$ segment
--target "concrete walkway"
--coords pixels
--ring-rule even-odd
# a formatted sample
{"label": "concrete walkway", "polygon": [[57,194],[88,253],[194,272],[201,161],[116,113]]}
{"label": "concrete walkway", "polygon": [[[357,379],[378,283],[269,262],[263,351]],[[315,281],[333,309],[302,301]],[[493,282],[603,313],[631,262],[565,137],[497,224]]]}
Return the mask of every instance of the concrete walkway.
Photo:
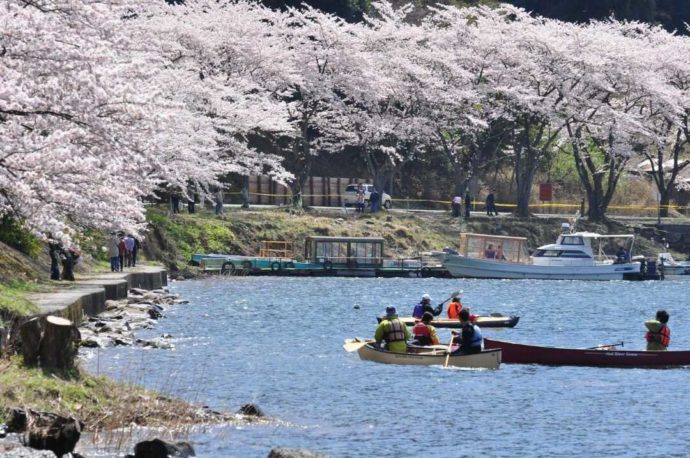
{"label": "concrete walkway", "polygon": [[131,268],[124,272],[111,273],[105,272],[76,275],[76,282],[62,282],[64,287],[52,292],[31,294],[26,297],[40,308],[38,315],[53,315],[62,316],[69,319],[77,324],[81,322],[84,316],[93,316],[105,311],[105,301],[125,299],[130,288],[139,288],[149,290],[159,289],[167,284],[167,271],[161,267],[141,266],[135,268]]}

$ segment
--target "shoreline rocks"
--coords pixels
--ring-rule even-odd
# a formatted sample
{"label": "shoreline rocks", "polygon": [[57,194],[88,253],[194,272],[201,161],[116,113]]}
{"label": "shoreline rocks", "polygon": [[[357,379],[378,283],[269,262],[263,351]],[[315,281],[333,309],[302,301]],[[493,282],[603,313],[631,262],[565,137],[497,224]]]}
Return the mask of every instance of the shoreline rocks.
{"label": "shoreline rocks", "polygon": [[141,329],[154,329],[157,320],[163,318],[167,307],[174,304],[183,304],[189,301],[179,299],[179,295],[170,293],[165,289],[160,289],[149,291],[138,288],[130,288],[127,299],[119,300],[106,300],[106,310],[97,316],[91,317],[80,326],[81,336],[81,346],[89,348],[99,348],[121,345],[136,345],[144,347],[164,349],[174,349],[174,344],[169,340],[173,337],[168,334],[152,339],[134,338],[134,332]]}

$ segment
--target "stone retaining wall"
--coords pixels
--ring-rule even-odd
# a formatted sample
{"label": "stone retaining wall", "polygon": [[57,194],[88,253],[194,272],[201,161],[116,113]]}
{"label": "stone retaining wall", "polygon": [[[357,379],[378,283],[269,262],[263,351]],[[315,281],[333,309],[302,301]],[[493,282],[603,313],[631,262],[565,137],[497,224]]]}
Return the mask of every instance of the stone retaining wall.
{"label": "stone retaining wall", "polygon": [[29,299],[41,308],[38,315],[55,315],[67,318],[79,325],[85,316],[95,316],[105,311],[105,301],[126,299],[129,288],[139,288],[149,290],[159,289],[167,285],[167,270],[156,268],[150,268],[145,271],[124,273],[103,274],[97,277],[81,279],[74,283],[74,287],[49,293],[30,294]]}

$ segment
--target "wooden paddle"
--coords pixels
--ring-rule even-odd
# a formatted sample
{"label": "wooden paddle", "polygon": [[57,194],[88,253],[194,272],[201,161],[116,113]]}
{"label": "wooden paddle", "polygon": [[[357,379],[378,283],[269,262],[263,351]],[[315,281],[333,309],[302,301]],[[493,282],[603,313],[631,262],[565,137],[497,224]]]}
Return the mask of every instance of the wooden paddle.
{"label": "wooden paddle", "polygon": [[619,346],[623,347],[624,345],[624,341],[620,341],[619,343],[609,344],[604,344],[593,347],[589,347],[585,349],[600,349],[610,347],[615,347]]}
{"label": "wooden paddle", "polygon": [[358,350],[366,345],[374,342],[374,340],[364,340],[357,338],[353,339],[347,339],[342,347],[348,352],[353,352]]}
{"label": "wooden paddle", "polygon": [[451,337],[448,345],[446,359],[445,357],[444,366],[442,367],[447,368],[448,366],[450,357],[453,343],[454,336],[451,332]]}

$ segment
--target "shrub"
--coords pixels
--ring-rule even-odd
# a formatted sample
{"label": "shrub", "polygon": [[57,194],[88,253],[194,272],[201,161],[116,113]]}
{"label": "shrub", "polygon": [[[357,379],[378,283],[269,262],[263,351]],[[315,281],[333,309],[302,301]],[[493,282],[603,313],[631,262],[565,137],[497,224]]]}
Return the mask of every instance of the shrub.
{"label": "shrub", "polygon": [[17,250],[35,259],[41,252],[43,245],[38,239],[23,228],[15,219],[8,217],[4,217],[0,222],[0,241]]}

